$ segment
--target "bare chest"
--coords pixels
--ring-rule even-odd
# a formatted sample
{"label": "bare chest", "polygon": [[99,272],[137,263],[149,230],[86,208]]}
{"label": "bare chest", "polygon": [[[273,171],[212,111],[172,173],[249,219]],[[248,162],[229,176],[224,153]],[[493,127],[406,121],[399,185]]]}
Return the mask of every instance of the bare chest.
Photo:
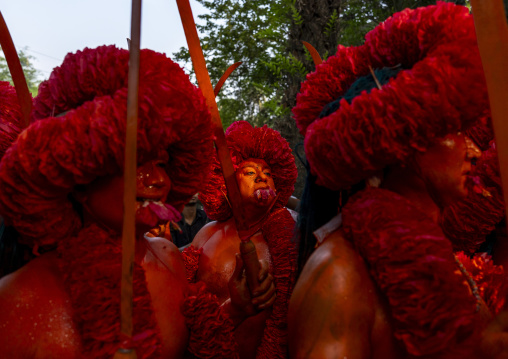
{"label": "bare chest", "polygon": [[[240,240],[235,229],[230,226],[225,226],[221,230],[217,231],[206,243],[203,247],[203,252],[201,255],[197,275],[197,280],[203,281],[211,292],[217,296],[220,302],[222,302],[229,298],[228,282],[235,269],[235,255],[240,252],[239,249]],[[256,247],[257,254],[260,260],[264,260],[271,264],[271,259],[268,247],[261,233],[262,232],[258,232],[251,238]]]}

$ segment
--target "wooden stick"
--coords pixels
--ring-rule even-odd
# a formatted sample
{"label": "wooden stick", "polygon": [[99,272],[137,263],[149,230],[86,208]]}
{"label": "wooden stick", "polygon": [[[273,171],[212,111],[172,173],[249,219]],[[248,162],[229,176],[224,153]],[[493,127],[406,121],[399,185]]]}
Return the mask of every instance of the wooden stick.
{"label": "wooden stick", "polygon": [[[214,128],[215,142],[217,153],[221,166],[226,185],[229,202],[231,206],[235,222],[241,241],[240,246],[247,245],[251,247],[248,243],[251,242],[250,237],[249,227],[246,221],[233,165],[227,145],[225,136],[213,89],[200,43],[190,5],[189,0],[176,0],[178,6],[192,61],[198,84],[205,98],[210,111]],[[252,253],[252,250],[247,250],[249,257],[244,263],[249,284],[249,289],[253,292],[256,290],[259,283],[257,279],[260,267],[256,252]]]}
{"label": "wooden stick", "polygon": [[222,76],[214,88],[214,93],[215,97],[217,96],[221,89],[223,85],[232,72],[242,64],[244,62],[237,62],[228,67],[228,68]]}
{"label": "wooden stick", "polygon": [[4,53],[15,88],[22,115],[22,121],[21,125],[23,129],[29,125],[30,115],[32,107],[32,99],[22,67],[16,50],[6,23],[1,12],[0,13],[0,44]]}
{"label": "wooden stick", "polygon": [[[124,213],[122,235],[122,266],[121,289],[121,333],[128,338],[132,338],[133,328],[132,316],[133,300],[133,273],[135,249],[136,193],[137,135],[138,103],[139,80],[140,48],[141,4],[141,0],[132,0],[131,34],[128,81],[127,114],[124,179]],[[115,358],[135,358],[137,353],[131,348],[120,348],[115,355]]]}
{"label": "wooden stick", "polygon": [[310,53],[314,63],[316,67],[323,62],[317,50],[309,43],[305,41],[302,41],[303,44],[309,52]]}
{"label": "wooden stick", "polygon": [[245,219],[241,205],[241,199],[237,184],[233,165],[227,145],[217,105],[215,100],[215,96],[200,43],[190,5],[189,0],[177,0],[177,2],[189,49],[190,54],[198,84],[205,98],[210,111],[214,127],[215,143],[226,185],[229,199],[238,229],[240,231],[248,228]]}
{"label": "wooden stick", "polygon": [[502,0],[471,0],[479,49],[485,74],[487,85],[497,148],[501,174],[505,204],[508,205],[508,65],[508,26],[506,20],[504,5]]}
{"label": "wooden stick", "polygon": [[372,67],[372,66],[369,65],[369,69],[372,76],[375,82],[378,89],[381,90],[382,88],[382,87]]}

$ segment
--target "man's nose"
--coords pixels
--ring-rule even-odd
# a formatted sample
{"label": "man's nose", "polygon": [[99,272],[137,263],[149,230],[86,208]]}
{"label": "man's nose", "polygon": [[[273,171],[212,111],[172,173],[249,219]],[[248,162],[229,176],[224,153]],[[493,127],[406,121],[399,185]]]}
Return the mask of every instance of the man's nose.
{"label": "man's nose", "polygon": [[256,178],[256,182],[267,182],[268,178],[268,177],[265,173],[261,171],[261,172],[258,173]]}

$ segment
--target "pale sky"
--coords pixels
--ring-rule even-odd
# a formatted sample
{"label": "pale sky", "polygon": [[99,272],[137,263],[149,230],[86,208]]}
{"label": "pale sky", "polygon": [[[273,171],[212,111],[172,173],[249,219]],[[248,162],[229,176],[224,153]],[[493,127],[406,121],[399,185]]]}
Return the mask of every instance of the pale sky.
{"label": "pale sky", "polygon": [[[27,53],[35,57],[34,67],[40,71],[41,79],[46,79],[54,67],[60,65],[65,55],[69,52],[74,52],[83,48],[114,44],[119,47],[127,48],[126,38],[130,36],[131,0],[0,0],[0,9],[9,29],[17,50],[28,47]],[[164,53],[170,56],[182,46],[187,47],[185,37],[178,12],[176,0],[143,0],[142,5],[141,48],[149,48]],[[194,0],[190,0],[196,22],[198,14],[203,14],[207,10]]]}

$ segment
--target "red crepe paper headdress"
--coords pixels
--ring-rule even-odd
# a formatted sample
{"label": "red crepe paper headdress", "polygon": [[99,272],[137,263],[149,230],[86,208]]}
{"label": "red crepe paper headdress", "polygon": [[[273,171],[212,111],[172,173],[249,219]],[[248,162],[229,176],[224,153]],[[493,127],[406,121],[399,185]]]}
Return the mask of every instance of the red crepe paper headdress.
{"label": "red crepe paper headdress", "polygon": [[15,88],[9,84],[9,82],[0,81],[0,160],[21,131],[21,119],[22,115]]}
{"label": "red crepe paper headdress", "polygon": [[[233,163],[235,167],[245,160],[251,158],[262,159],[271,167],[273,179],[278,197],[274,208],[284,207],[293,192],[297,174],[295,162],[288,143],[278,132],[265,126],[261,127],[254,127],[245,121],[238,121],[230,125],[226,132],[226,139]],[[220,221],[226,220],[233,215],[226,196],[227,192],[219,161],[215,155],[213,162],[209,180],[200,195],[200,199],[209,218]]]}
{"label": "red crepe paper headdress", "polygon": [[[82,225],[78,213],[74,211],[68,196],[76,185],[89,183],[99,177],[123,172],[127,99],[128,51],[111,46],[102,46],[95,49],[88,49],[67,55],[62,65],[54,70],[49,79],[41,84],[38,95],[34,102],[32,125],[22,132],[0,163],[0,212],[9,224],[14,226],[22,236],[22,241],[30,245],[47,245],[73,236]],[[212,149],[211,139],[210,116],[201,92],[191,84],[188,77],[180,67],[164,55],[150,50],[142,50],[140,62],[139,113],[137,141],[137,153],[138,163],[157,158],[166,150],[169,154],[168,174],[173,184],[167,201],[179,210],[204,182],[207,173]]]}
{"label": "red crepe paper headdress", "polygon": [[[364,45],[357,47],[339,47],[337,53],[317,67],[316,71],[308,75],[301,88],[293,114],[301,133],[305,135],[305,150],[313,174],[317,176],[316,184],[335,190],[343,189],[370,177],[389,165],[403,162],[419,151],[423,151],[438,137],[464,129],[474,122],[489,108],[485,80],[477,45],[473,20],[466,7],[440,2],[433,6],[399,12],[368,33]],[[370,73],[370,67],[374,69],[391,68],[401,64],[402,70],[379,89],[361,93],[352,100],[351,105],[343,98],[338,110],[325,117],[318,119],[325,106],[341,97],[357,79]]]}

